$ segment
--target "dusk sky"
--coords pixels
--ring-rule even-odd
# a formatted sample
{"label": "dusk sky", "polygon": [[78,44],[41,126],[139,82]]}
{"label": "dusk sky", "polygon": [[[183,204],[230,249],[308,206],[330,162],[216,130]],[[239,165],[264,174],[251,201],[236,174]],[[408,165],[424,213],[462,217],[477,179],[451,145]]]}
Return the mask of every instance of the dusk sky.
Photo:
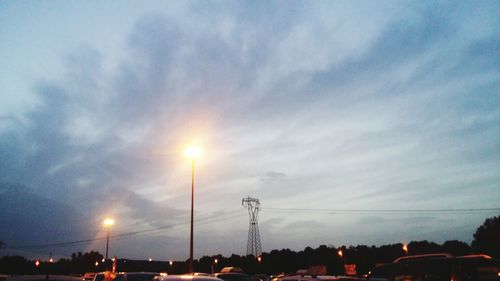
{"label": "dusk sky", "polygon": [[190,143],[202,146],[203,154],[195,163],[195,259],[205,255],[246,254],[248,214],[240,202],[246,195],[260,199],[259,225],[263,251],[285,248],[300,250],[307,246],[378,245],[424,240],[440,243],[454,239],[470,243],[475,230],[487,218],[500,214],[500,1],[78,1],[0,1],[0,240],[8,245],[0,254],[16,254],[31,258],[48,256],[67,257],[76,251],[105,251],[103,219],[114,217],[109,255],[133,259],[182,260],[188,259],[191,164],[183,152]]}

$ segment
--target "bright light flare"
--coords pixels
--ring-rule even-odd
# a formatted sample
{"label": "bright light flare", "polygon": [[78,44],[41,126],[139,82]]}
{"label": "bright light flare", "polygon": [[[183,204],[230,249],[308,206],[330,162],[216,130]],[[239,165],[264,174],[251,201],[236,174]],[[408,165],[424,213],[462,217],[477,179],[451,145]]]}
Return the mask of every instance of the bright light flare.
{"label": "bright light flare", "polygon": [[105,227],[109,227],[113,225],[114,225],[114,220],[110,218],[106,218],[103,222],[103,224]]}
{"label": "bright light flare", "polygon": [[201,148],[196,146],[193,146],[186,148],[185,152],[185,156],[191,159],[199,158],[201,156],[202,152]]}
{"label": "bright light flare", "polygon": [[402,248],[404,252],[408,253],[408,246],[405,244],[404,243]]}
{"label": "bright light flare", "polygon": [[342,250],[338,250],[337,254],[339,255],[337,256],[343,257],[343,251]]}

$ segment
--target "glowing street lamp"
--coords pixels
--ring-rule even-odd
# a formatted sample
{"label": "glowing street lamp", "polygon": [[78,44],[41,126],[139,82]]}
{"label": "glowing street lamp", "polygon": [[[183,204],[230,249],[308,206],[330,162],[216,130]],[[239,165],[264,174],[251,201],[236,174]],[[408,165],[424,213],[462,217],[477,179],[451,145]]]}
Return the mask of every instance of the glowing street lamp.
{"label": "glowing street lamp", "polygon": [[173,263],[174,263],[171,259],[169,262],[170,270],[170,275],[173,271]]}
{"label": "glowing street lamp", "polygon": [[191,146],[193,147],[188,147],[185,151],[186,158],[187,157],[191,159],[199,158],[201,155],[201,148],[200,148],[196,146]]}
{"label": "glowing street lamp", "polygon": [[408,250],[408,245],[407,244],[403,244],[402,248],[406,255],[408,255],[409,249]]}
{"label": "glowing street lamp", "polygon": [[214,270],[215,265],[218,263],[218,259],[216,258],[215,258],[212,263],[212,266],[211,271],[213,275],[215,271]]}
{"label": "glowing street lamp", "polygon": [[35,266],[38,267],[40,266],[40,261],[38,260],[35,261]]}
{"label": "glowing street lamp", "polygon": [[111,228],[114,224],[114,220],[110,218],[106,218],[103,222],[104,227],[105,227],[107,232],[106,245],[105,260],[109,259],[108,258],[109,239],[110,234],[110,230]]}
{"label": "glowing street lamp", "polygon": [[190,248],[189,269],[189,273],[193,273],[193,232],[194,210],[194,164],[195,158],[199,158],[201,155],[201,150],[199,147],[193,146],[188,148],[185,151],[185,155],[189,158],[191,159],[192,173],[191,197],[191,207],[190,228]]}
{"label": "glowing street lamp", "polygon": [[338,250],[337,255],[338,253],[339,257],[343,258],[343,251],[342,250]]}
{"label": "glowing street lamp", "polygon": [[344,274],[345,272],[345,264],[344,253],[342,249],[342,248],[338,250],[337,253],[341,260],[341,262],[343,269]]}

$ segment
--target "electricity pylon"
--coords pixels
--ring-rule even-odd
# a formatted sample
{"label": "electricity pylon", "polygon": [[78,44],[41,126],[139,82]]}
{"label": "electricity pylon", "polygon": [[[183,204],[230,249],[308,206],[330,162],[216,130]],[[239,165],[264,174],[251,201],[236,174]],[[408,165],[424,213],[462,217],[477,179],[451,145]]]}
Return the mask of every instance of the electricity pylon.
{"label": "electricity pylon", "polygon": [[247,250],[246,254],[249,255],[251,254],[255,257],[259,257],[262,251],[258,225],[258,213],[260,210],[260,204],[259,199],[247,196],[247,198],[242,198],[242,205],[248,209],[249,215],[249,228],[248,235]]}

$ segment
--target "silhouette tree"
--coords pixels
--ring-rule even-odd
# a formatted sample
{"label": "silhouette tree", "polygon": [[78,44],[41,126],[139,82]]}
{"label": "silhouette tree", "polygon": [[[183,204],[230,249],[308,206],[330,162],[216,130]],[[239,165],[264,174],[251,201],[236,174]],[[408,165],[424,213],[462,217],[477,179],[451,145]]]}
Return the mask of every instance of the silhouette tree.
{"label": "silhouette tree", "polygon": [[489,218],[476,230],[473,236],[472,247],[475,253],[484,253],[496,258],[500,258],[500,216]]}
{"label": "silhouette tree", "polygon": [[450,241],[446,241],[442,246],[443,251],[452,255],[457,256],[467,255],[471,253],[471,248],[467,243],[460,241],[456,240],[452,240]]}
{"label": "silhouette tree", "polygon": [[102,260],[103,256],[103,255],[96,251],[89,251],[91,252],[81,253],[83,252],[73,253],[71,256],[71,260],[69,264],[70,266],[70,271],[74,273],[81,273],[88,272],[94,270],[95,270],[95,262],[97,261],[98,262]]}

